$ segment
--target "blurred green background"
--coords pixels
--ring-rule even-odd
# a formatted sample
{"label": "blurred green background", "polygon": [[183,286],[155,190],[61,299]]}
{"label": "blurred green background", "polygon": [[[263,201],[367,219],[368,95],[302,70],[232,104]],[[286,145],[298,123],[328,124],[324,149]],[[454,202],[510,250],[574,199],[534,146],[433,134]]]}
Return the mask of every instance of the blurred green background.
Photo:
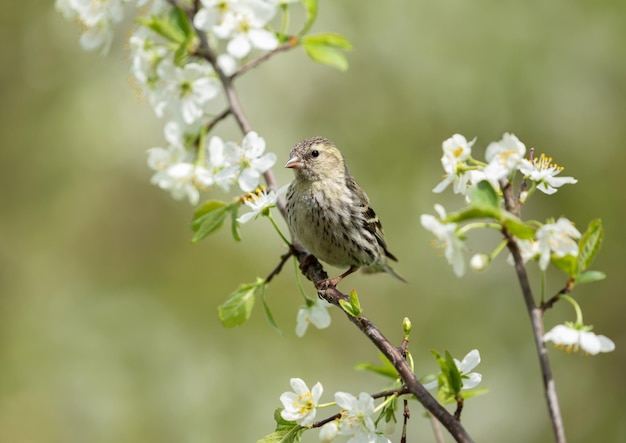
{"label": "blurred green background", "polygon": [[[120,27],[112,53],[105,58],[80,50],[77,27],[55,12],[50,2],[36,0],[28,2],[2,2],[0,34],[0,185],[3,189],[0,222],[0,441],[16,443],[253,442],[273,429],[272,413],[293,376],[324,384],[326,402],[336,390],[375,392],[385,380],[351,369],[359,361],[378,361],[374,348],[336,311],[330,329],[309,331],[303,340],[294,337],[295,315],[300,302],[291,265],[271,285],[266,296],[285,335],[280,337],[266,322],[259,303],[250,322],[232,331],[221,328],[215,309],[237,285],[268,274],[284,250],[266,221],[243,226],[244,241],[235,245],[227,229],[196,246],[189,243],[191,207],[151,185],[145,150],[163,145],[162,124],[131,87],[124,38],[131,21]],[[355,275],[342,284],[343,289],[357,288],[366,313],[395,343],[401,340],[401,319],[407,314],[414,324],[411,348],[420,374],[437,371],[429,349],[449,350],[459,358],[478,347],[484,360],[477,369],[491,392],[468,402],[462,418],[476,441],[539,442],[552,440],[529,323],[512,268],[505,263],[494,264],[487,272],[458,279],[438,252],[430,247],[431,235],[420,227],[419,214],[432,212],[436,201],[453,211],[463,203],[450,194],[434,195],[430,191],[441,178],[441,142],[455,132],[478,138],[475,151],[479,158],[487,144],[508,131],[566,167],[564,174],[576,177],[579,185],[563,187],[553,198],[537,194],[524,209],[526,217],[541,219],[565,215],[584,229],[591,218],[602,217],[606,231],[605,244],[593,267],[609,274],[606,281],[577,288],[574,294],[584,308],[585,321],[616,342],[616,352],[590,358],[549,351],[570,442],[626,442],[624,292],[624,181],[626,126],[626,3],[615,1],[403,1],[371,2],[322,0],[316,31],[339,31],[353,41],[349,71],[343,74],[309,61],[301,49],[280,56],[237,82],[249,119],[279,158],[276,173],[282,184],[291,180],[291,173],[281,168],[293,143],[311,135],[325,135],[337,142],[384,223],[390,248],[401,259],[396,269],[412,282],[406,287],[390,277]],[[429,425],[415,404],[410,426],[410,441],[432,441]],[[570,306],[560,305],[546,316],[547,327],[575,317]],[[498,237],[484,235],[471,242],[473,251],[491,250]],[[563,274],[548,274],[549,294],[563,286]],[[219,128],[223,137],[237,137],[231,122]],[[316,431],[304,440],[317,441]]]}

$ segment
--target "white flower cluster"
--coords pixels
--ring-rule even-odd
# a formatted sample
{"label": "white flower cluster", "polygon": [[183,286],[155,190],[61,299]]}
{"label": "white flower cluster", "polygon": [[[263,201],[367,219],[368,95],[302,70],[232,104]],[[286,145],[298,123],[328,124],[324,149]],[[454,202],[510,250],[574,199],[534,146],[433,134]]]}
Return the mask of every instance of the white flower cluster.
{"label": "white flower cluster", "polygon": [[[140,7],[144,6],[151,0],[56,0],[55,5],[58,10],[68,19],[74,20],[79,23],[82,29],[82,34],[80,38],[80,43],[84,50],[94,50],[101,49],[102,53],[107,53],[113,39],[113,27],[122,21],[124,16],[124,4],[130,4]],[[155,5],[160,2],[154,1]]]}
{"label": "white flower cluster", "polygon": [[148,150],[148,164],[155,172],[151,180],[153,184],[171,192],[173,197],[177,199],[188,198],[191,204],[198,204],[199,192],[215,185],[226,191],[237,182],[242,191],[249,192],[253,190],[259,185],[261,174],[271,168],[276,161],[276,155],[272,153],[265,153],[265,140],[253,131],[248,133],[240,144],[233,142],[226,142],[214,135],[208,142],[197,148],[197,154],[186,145],[186,141],[180,125],[172,121],[165,125],[165,137],[168,143],[167,148],[155,147]]}
{"label": "white flower cluster", "polygon": [[[324,425],[320,431],[320,440],[326,442],[334,440],[338,435],[349,436],[348,443],[390,443],[389,439],[377,431],[373,416],[377,412],[373,396],[363,392],[357,397],[345,392],[338,392],[334,395],[336,404],[342,408],[339,418]],[[289,381],[294,392],[286,392],[279,396],[284,408],[281,412],[282,418],[289,421],[294,421],[301,426],[311,426],[314,422],[319,401],[323,392],[322,386],[318,381],[311,391],[304,381],[298,378],[293,378]]]}
{"label": "white flower cluster", "polygon": [[151,182],[171,192],[176,199],[187,198],[193,205],[199,201],[199,192],[215,185],[226,191],[236,182],[243,192],[250,192],[258,186],[261,175],[275,164],[276,156],[272,153],[265,153],[265,140],[254,132],[249,132],[240,143],[213,137],[205,143],[205,131],[215,114],[212,107],[221,95],[222,87],[216,70],[218,65],[226,76],[234,73],[240,60],[256,49],[267,51],[276,48],[279,42],[275,32],[268,25],[282,6],[298,0],[201,0],[199,9],[193,19],[193,26],[206,36],[217,57],[217,66],[213,65],[203,58],[180,54],[181,49],[191,50],[199,40],[171,21],[173,6],[164,0],[56,0],[56,7],[69,19],[77,21],[82,29],[81,44],[86,50],[101,49],[103,53],[108,52],[113,36],[113,26],[123,20],[125,4],[141,7],[150,5],[144,16],[130,38],[131,71],[136,83],[148,98],[157,116],[165,120],[166,148],[156,147],[148,151],[148,164],[155,172]]}
{"label": "white flower cluster", "polygon": [[[532,185],[527,194],[536,188],[546,194],[554,194],[561,185],[577,183],[573,177],[556,177],[564,169],[552,163],[552,159],[542,154],[538,159],[529,160],[525,158],[527,148],[515,135],[505,133],[500,141],[490,143],[485,152],[486,163],[472,159],[472,147],[476,140],[469,141],[462,135],[456,134],[443,142],[443,154],[441,161],[445,174],[444,178],[432,191],[439,194],[451,184],[455,193],[464,195],[468,202],[471,198],[468,192],[472,186],[484,181],[488,182],[497,192],[501,192],[501,181],[508,181],[517,171]],[[565,218],[561,218],[555,223],[548,223],[539,228],[533,240],[518,240],[521,253],[525,261],[538,258],[541,270],[545,270],[553,257],[578,256],[578,247],[576,240],[580,239],[581,235],[571,222]],[[438,247],[442,249],[457,276],[462,276],[465,271],[465,255],[467,248],[461,231],[457,223],[445,222],[446,212],[441,205],[436,205],[435,209],[439,217],[427,214],[421,215],[421,224],[435,235]],[[470,261],[475,270],[483,270],[489,263],[489,257],[483,254]]]}
{"label": "white flower cluster", "polygon": [[537,185],[537,189],[547,194],[554,194],[563,184],[573,184],[578,181],[571,177],[555,177],[564,169],[552,163],[552,159],[542,154],[539,158],[532,161],[524,158],[526,151],[526,146],[513,134],[505,133],[500,141],[490,143],[486,150],[485,157],[487,164],[472,160],[471,152],[475,139],[469,142],[461,134],[456,134],[443,142],[443,156],[441,160],[445,175],[443,180],[432,191],[436,193],[440,193],[453,183],[454,193],[466,195],[470,186],[484,180],[488,181],[496,190],[500,190],[500,180],[510,177],[513,172],[518,171],[522,173],[524,177]]}

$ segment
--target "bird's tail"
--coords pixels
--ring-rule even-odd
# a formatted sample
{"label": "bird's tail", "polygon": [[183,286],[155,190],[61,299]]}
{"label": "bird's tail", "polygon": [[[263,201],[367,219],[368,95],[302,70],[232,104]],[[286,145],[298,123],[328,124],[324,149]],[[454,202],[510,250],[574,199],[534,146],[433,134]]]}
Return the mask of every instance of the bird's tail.
{"label": "bird's tail", "polygon": [[408,281],[396,272],[392,267],[385,263],[383,264],[376,264],[365,267],[362,268],[362,272],[370,274],[368,273],[386,272],[404,283],[408,283]]}

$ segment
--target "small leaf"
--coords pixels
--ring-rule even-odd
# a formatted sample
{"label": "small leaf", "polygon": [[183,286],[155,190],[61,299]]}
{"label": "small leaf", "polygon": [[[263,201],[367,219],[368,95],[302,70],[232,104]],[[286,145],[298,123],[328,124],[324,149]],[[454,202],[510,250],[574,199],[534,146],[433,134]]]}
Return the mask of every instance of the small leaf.
{"label": "small leaf", "polygon": [[585,271],[578,275],[575,282],[577,284],[581,284],[593,282],[602,280],[606,278],[606,274],[600,271],[594,271],[588,270],[590,271]]}
{"label": "small leaf", "polygon": [[395,380],[398,376],[398,373],[393,365],[381,354],[379,354],[380,360],[381,358],[382,365],[377,366],[373,364],[369,363],[360,363],[355,366],[355,369],[360,370],[364,370],[372,372]]}
{"label": "small leaf", "polygon": [[351,303],[350,302],[343,299],[339,299],[339,303],[343,310],[351,316],[354,317],[358,317],[359,313],[355,311]]}
{"label": "small leaf", "polygon": [[445,353],[445,359],[447,368],[446,372],[449,378],[450,382],[450,386],[455,395],[456,396],[461,390],[463,385],[460,371],[459,371],[453,358],[447,350]]}
{"label": "small leaf", "polygon": [[194,213],[192,221],[192,230],[196,233],[191,240],[195,243],[209,235],[217,230],[221,227],[231,208],[231,205],[228,205],[224,202],[213,200],[209,200],[201,205]]}
{"label": "small leaf", "polygon": [[290,421],[284,420],[280,414],[281,408],[274,411],[274,418],[277,424],[275,432],[272,433],[257,441],[257,443],[297,443],[301,442],[301,436],[306,428],[297,425],[295,421]]}
{"label": "small leaf", "polygon": [[274,329],[279,335],[283,335],[282,331],[278,326],[275,320],[268,304],[266,300],[265,295],[264,287],[263,286],[261,297],[266,318],[268,322]]}
{"label": "small leaf", "polygon": [[577,274],[577,264],[578,262],[577,257],[570,255],[566,255],[562,257],[552,257],[551,260],[554,265],[570,276],[575,277]]}
{"label": "small leaf", "polygon": [[346,57],[340,50],[348,50],[353,47],[346,38],[338,34],[329,33],[307,36],[302,40],[308,56],[315,61],[319,62],[343,71],[347,70],[348,64]]}
{"label": "small leaf", "polygon": [[496,213],[500,213],[500,197],[489,182],[485,180],[483,180],[469,189],[470,202],[470,206],[486,210],[491,210]]}
{"label": "small leaf", "polygon": [[230,216],[231,214],[231,232],[235,241],[241,241],[241,238],[239,232],[239,228],[240,224],[237,220],[239,211],[239,205],[233,205],[232,204]]}
{"label": "small leaf", "polygon": [[536,231],[536,229],[530,225],[523,222],[510,214],[506,214],[504,219],[503,224],[511,234],[512,234],[517,238],[523,240],[529,240],[534,238]]}
{"label": "small leaf", "polygon": [[160,35],[168,40],[178,44],[183,44],[186,39],[184,32],[176,26],[171,23],[171,21],[166,18],[155,16],[148,17],[150,18],[142,17],[137,18],[138,23],[142,24],[154,32]]}
{"label": "small leaf", "polygon": [[171,11],[169,16],[170,22],[172,25],[182,32],[185,37],[185,40],[189,40],[194,34],[193,28],[191,27],[189,19],[186,13],[182,8],[178,7],[174,7]]}
{"label": "small leaf", "polygon": [[335,33],[324,33],[322,34],[311,35],[304,38],[305,43],[316,45],[322,45],[340,49],[348,50],[352,49],[351,43],[343,36],[339,34]]}
{"label": "small leaf", "polygon": [[463,399],[467,399],[480,395],[482,395],[488,392],[488,388],[472,388],[474,389],[465,390],[461,391],[461,396]]}
{"label": "small leaf", "polygon": [[350,303],[353,307],[354,311],[358,313],[357,316],[361,314],[363,312],[362,311],[356,290],[353,289],[350,294]]}
{"label": "small leaf", "polygon": [[601,221],[600,219],[595,219],[590,222],[587,230],[582,237],[579,244],[578,265],[578,271],[582,272],[588,269],[599,250],[602,242],[604,233]]}
{"label": "small leaf", "polygon": [[469,207],[460,211],[448,214],[442,221],[445,223],[457,223],[465,221],[486,218],[494,218],[498,219],[500,215],[499,211],[495,211],[490,208]]}
{"label": "small leaf", "polygon": [[242,285],[228,297],[226,301],[218,307],[218,317],[224,326],[230,328],[241,325],[248,320],[251,315],[254,304],[254,297],[256,292],[260,285],[259,280],[253,284],[246,284]]}

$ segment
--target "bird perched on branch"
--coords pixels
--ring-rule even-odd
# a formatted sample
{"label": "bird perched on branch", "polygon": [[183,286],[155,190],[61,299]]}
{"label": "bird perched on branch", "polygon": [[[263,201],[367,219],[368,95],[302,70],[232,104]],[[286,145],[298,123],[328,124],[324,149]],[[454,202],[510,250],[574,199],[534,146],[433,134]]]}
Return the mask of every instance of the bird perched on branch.
{"label": "bird perched on branch", "polygon": [[313,137],[301,141],[292,148],[289,160],[284,167],[294,169],[295,177],[287,192],[287,222],[292,232],[307,250],[320,260],[337,267],[350,267],[347,271],[340,275],[322,282],[323,286],[334,286],[345,277],[362,267],[368,272],[387,272],[402,281],[407,282],[388,265],[388,259],[397,261],[396,257],[388,250],[381,223],[369,203],[368,197],[349,172],[341,153],[331,140],[321,137]]}

